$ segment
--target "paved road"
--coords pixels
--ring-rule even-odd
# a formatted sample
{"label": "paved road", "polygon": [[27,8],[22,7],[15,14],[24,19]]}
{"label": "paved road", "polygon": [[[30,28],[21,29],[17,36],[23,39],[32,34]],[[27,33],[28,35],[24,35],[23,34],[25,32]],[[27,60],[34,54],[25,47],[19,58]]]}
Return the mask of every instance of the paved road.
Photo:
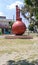
{"label": "paved road", "polygon": [[5,38],[5,36],[0,36],[0,38]]}

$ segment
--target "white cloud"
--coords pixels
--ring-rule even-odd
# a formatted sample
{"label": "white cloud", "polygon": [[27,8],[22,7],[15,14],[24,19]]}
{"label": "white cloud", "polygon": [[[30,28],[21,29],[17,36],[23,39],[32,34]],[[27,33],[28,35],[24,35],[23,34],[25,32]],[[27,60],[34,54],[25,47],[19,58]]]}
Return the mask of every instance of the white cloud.
{"label": "white cloud", "polygon": [[15,1],[15,2],[9,5],[7,5],[7,8],[10,9],[14,9],[16,5],[20,6],[20,8],[22,4],[23,6],[23,2],[17,1]]}
{"label": "white cloud", "polygon": [[0,16],[4,16],[4,13],[2,12],[0,12]]}

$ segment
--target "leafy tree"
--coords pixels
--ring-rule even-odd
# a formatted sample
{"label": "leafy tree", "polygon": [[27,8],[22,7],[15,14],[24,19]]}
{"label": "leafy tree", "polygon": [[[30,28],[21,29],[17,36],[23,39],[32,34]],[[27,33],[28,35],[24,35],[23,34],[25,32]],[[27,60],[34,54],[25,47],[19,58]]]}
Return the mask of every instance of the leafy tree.
{"label": "leafy tree", "polygon": [[[38,0],[24,0],[24,5],[21,9],[21,12],[24,17],[25,18],[31,22],[33,22],[34,25],[36,25],[36,22],[38,27],[38,22],[37,24],[38,20]],[[28,12],[28,16],[26,15]]]}
{"label": "leafy tree", "polygon": [[31,23],[28,28],[30,31],[34,31],[34,25],[35,24]]}
{"label": "leafy tree", "polygon": [[9,24],[9,29],[8,29],[11,34],[12,27],[12,23],[13,25],[14,21],[10,21]]}

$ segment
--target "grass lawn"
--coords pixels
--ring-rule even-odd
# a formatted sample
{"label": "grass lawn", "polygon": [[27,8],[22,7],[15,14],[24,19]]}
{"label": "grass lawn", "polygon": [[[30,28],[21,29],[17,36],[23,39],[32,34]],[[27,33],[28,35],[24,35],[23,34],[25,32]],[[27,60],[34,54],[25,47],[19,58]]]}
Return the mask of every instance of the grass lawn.
{"label": "grass lawn", "polygon": [[1,37],[0,42],[0,54],[3,53],[1,54],[6,53],[8,53],[6,52],[11,53],[12,51],[16,51],[17,50],[13,49],[13,47],[17,47],[17,49],[19,45],[20,47],[24,45],[25,45],[29,44],[27,45],[32,44],[35,42],[29,39],[2,39]]}
{"label": "grass lawn", "polygon": [[[11,59],[17,60],[24,59],[28,59],[30,61],[38,58],[38,37],[34,37],[33,39],[6,39],[0,38],[0,57],[6,53],[11,55],[10,56],[11,57],[13,58]],[[13,56],[10,54],[15,54],[16,55],[14,59]],[[9,57],[9,55],[7,56]]]}

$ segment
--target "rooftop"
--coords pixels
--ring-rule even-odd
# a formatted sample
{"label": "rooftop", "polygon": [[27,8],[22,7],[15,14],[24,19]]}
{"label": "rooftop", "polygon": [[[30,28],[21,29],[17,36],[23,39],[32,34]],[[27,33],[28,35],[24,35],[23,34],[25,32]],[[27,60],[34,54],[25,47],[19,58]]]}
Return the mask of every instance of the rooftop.
{"label": "rooftop", "polygon": [[7,22],[14,21],[12,19],[0,19],[0,22]]}

